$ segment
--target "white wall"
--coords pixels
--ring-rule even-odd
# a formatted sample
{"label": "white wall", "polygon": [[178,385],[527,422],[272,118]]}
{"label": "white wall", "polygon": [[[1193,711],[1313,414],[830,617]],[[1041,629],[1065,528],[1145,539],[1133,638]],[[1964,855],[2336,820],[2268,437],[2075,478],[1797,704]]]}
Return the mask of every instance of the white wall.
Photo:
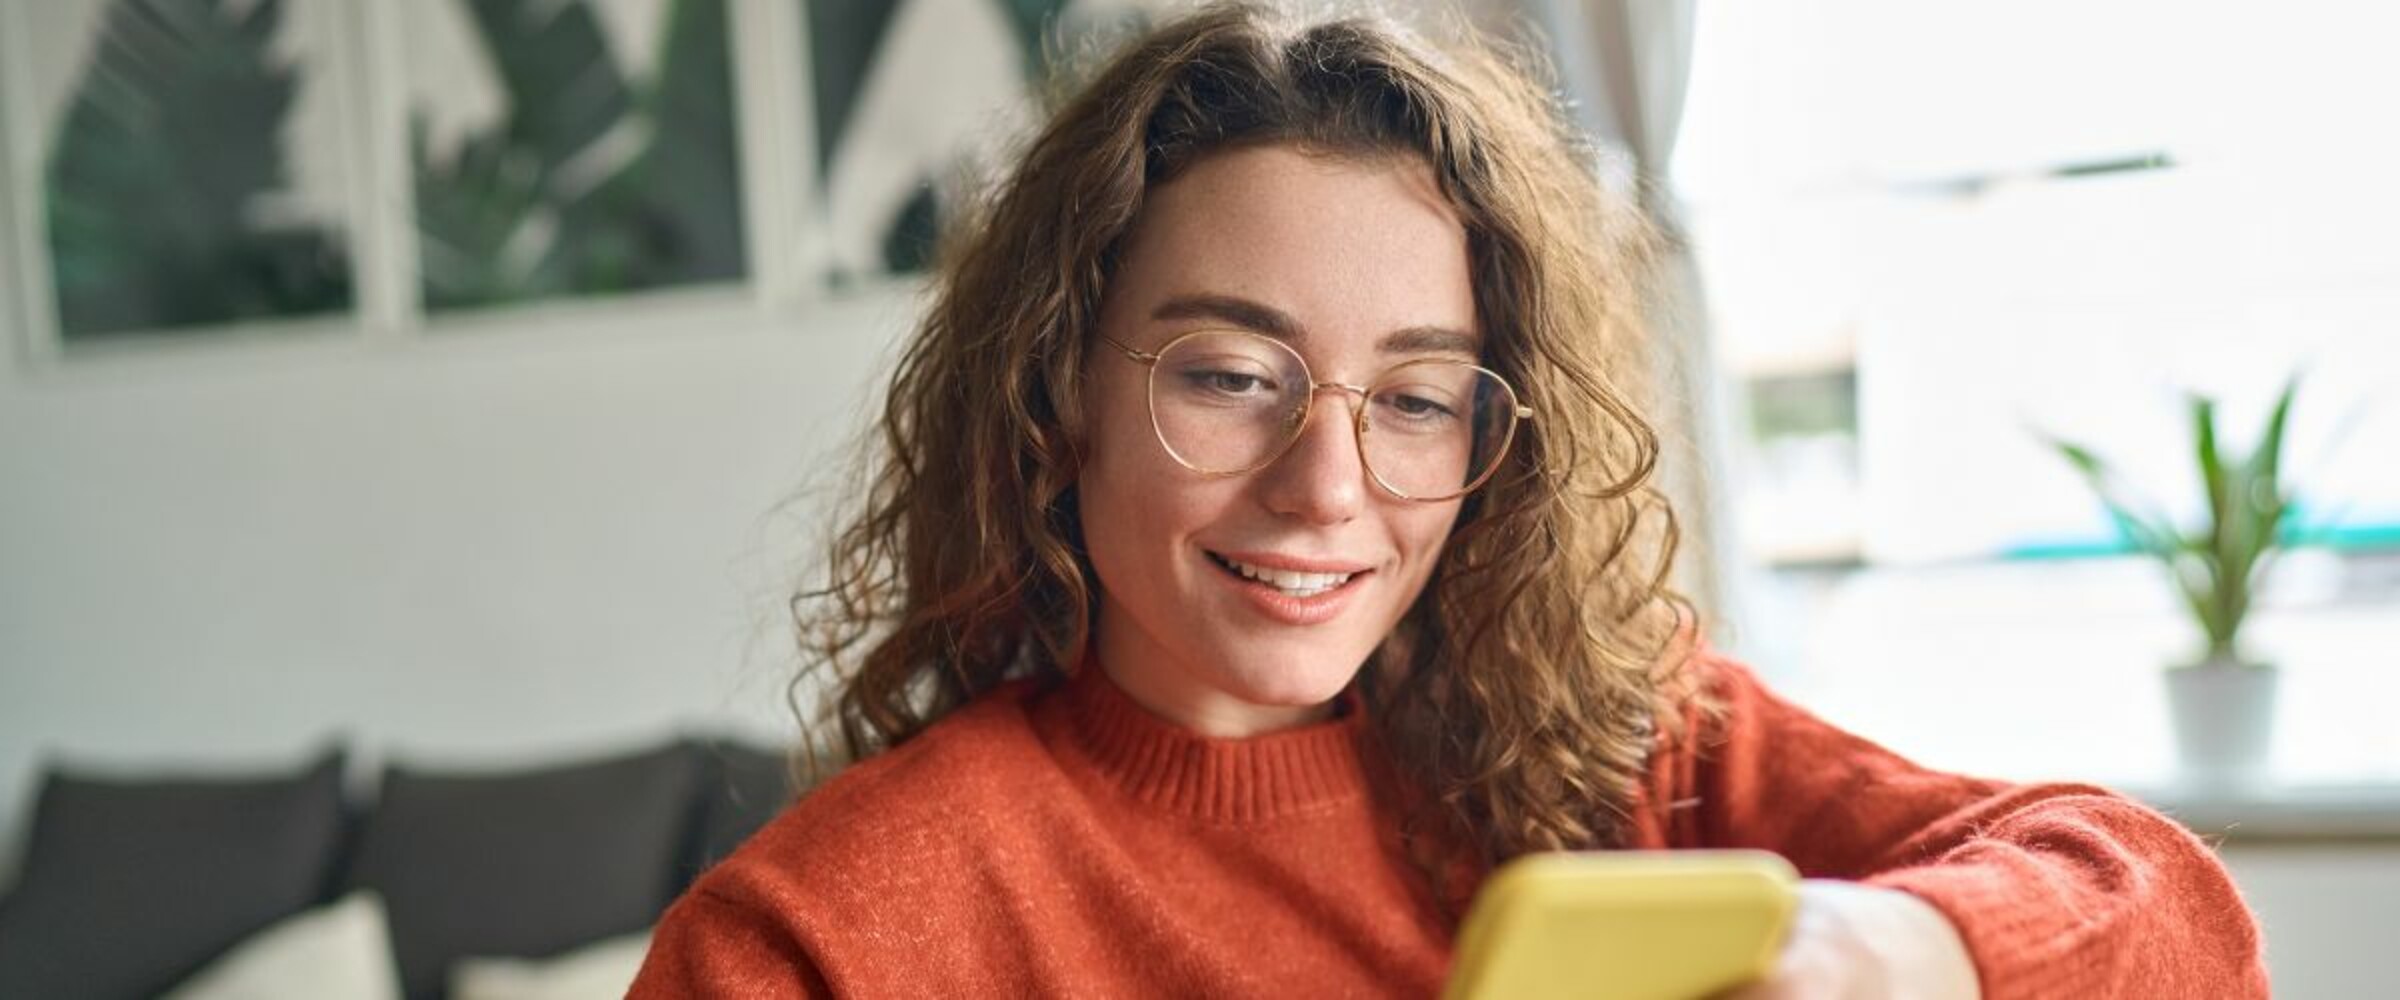
{"label": "white wall", "polygon": [[2390,954],[2400,923],[2400,844],[2247,845],[2236,843],[2220,851],[2265,932],[2274,995],[2281,1000],[2333,1000],[2392,995]]}
{"label": "white wall", "polygon": [[815,523],[813,500],[773,513],[821,475],[874,387],[913,308],[905,292],[889,290],[805,307],[799,319],[768,320],[740,301],[636,303],[493,321],[404,341],[233,341],[34,364],[9,356],[0,366],[0,871],[11,871],[44,756],[131,766],[287,765],[340,734],[361,752],[476,763],[631,746],[681,728],[732,725],[759,736],[789,735],[781,684],[793,661],[778,615]]}

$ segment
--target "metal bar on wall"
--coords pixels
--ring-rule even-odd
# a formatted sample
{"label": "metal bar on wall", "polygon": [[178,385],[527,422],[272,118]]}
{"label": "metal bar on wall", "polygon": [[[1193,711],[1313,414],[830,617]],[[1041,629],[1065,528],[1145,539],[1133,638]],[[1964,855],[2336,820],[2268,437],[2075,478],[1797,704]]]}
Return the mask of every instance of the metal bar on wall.
{"label": "metal bar on wall", "polygon": [[413,336],[424,327],[412,167],[409,151],[404,12],[401,5],[369,0],[341,0],[343,61],[358,70],[350,75],[345,98],[359,126],[345,131],[345,142],[349,145],[356,233],[354,258],[360,322],[369,341],[393,342]]}
{"label": "metal bar on wall", "polygon": [[737,104],[750,276],[757,301],[772,312],[787,312],[821,294],[821,283],[815,279],[823,261],[811,234],[817,232],[812,192],[816,190],[809,55],[802,6],[798,0],[732,0],[734,88]]}
{"label": "metal bar on wall", "polygon": [[7,291],[0,329],[12,333],[17,355],[30,367],[48,363],[58,356],[60,343],[56,325],[56,305],[48,278],[51,264],[42,215],[43,143],[40,118],[33,104],[32,72],[27,50],[31,43],[25,4],[0,3],[0,186],[0,268],[6,268],[0,286]]}
{"label": "metal bar on wall", "polygon": [[[23,295],[13,235],[17,230],[12,177],[8,123],[12,117],[4,99],[0,99],[0,339],[6,346],[0,348],[0,371],[13,371],[29,348],[19,306]],[[19,92],[19,88],[5,78],[5,67],[17,63],[9,49],[20,30],[9,22],[9,7],[0,6],[0,94]]]}

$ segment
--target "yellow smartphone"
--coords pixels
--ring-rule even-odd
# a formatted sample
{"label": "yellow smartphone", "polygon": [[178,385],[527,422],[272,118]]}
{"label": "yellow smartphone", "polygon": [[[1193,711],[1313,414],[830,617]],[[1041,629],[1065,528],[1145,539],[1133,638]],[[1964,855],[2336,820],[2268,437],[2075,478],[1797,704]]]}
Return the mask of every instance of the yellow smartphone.
{"label": "yellow smartphone", "polygon": [[1618,851],[1535,854],[1502,865],[1481,887],[1461,928],[1454,967],[1444,994],[1446,1000],[1581,998],[1585,1000],[1698,1000],[1758,978],[1771,969],[1797,902],[1797,871],[1782,857],[1763,851]]}

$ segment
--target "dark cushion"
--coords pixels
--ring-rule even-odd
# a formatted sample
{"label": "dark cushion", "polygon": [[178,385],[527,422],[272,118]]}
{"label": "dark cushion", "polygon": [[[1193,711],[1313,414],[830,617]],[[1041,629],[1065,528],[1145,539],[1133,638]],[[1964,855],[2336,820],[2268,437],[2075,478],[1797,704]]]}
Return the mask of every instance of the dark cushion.
{"label": "dark cushion", "polygon": [[327,883],[342,821],[342,756],[336,750],[297,774],[250,778],[111,779],[49,770],[39,793],[19,883],[0,917],[0,997],[111,998],[152,996],[164,991],[243,938],[314,903]]}
{"label": "dark cushion", "polygon": [[788,754],[729,740],[717,740],[698,743],[702,767],[702,785],[694,847],[684,872],[686,882],[731,854],[740,844],[794,800],[796,794]]}
{"label": "dark cushion", "polygon": [[454,961],[467,956],[544,957],[603,938],[636,931],[653,924],[677,887],[697,786],[697,754],[679,743],[636,755],[540,770],[505,773],[432,773],[394,766],[385,772],[377,807],[364,825],[344,883],[377,890],[385,901],[403,986],[411,998],[439,997]]}

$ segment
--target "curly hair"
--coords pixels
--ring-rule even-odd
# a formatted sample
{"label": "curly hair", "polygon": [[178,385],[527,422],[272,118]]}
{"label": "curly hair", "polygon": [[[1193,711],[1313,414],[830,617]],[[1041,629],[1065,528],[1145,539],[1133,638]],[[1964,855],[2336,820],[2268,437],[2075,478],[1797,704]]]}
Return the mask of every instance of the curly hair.
{"label": "curly hair", "polygon": [[1105,290],[1148,193],[1209,154],[1277,142],[1332,156],[1422,158],[1465,225],[1486,365],[1502,373],[1540,414],[1522,429],[1501,473],[1464,502],[1441,565],[1365,668],[1358,686],[1376,739],[1434,840],[1487,865],[1529,851],[1621,844],[1649,753],[1680,717],[1694,610],[1667,583],[1678,540],[1673,514],[1650,481],[1660,449],[1632,388],[1649,383],[1642,318],[1657,241],[1636,210],[1599,184],[1594,153],[1517,53],[1468,33],[1439,49],[1372,13],[1311,22],[1247,4],[1208,7],[1143,34],[1068,95],[1002,180],[949,231],[924,314],[907,342],[859,470],[862,501],[833,536],[826,583],[792,599],[807,663],[792,690],[825,683],[844,748],[854,759],[900,743],[1013,676],[1058,680],[1081,659],[1097,612],[1095,577],[1082,549],[1075,488],[1088,432],[1081,377]]}

